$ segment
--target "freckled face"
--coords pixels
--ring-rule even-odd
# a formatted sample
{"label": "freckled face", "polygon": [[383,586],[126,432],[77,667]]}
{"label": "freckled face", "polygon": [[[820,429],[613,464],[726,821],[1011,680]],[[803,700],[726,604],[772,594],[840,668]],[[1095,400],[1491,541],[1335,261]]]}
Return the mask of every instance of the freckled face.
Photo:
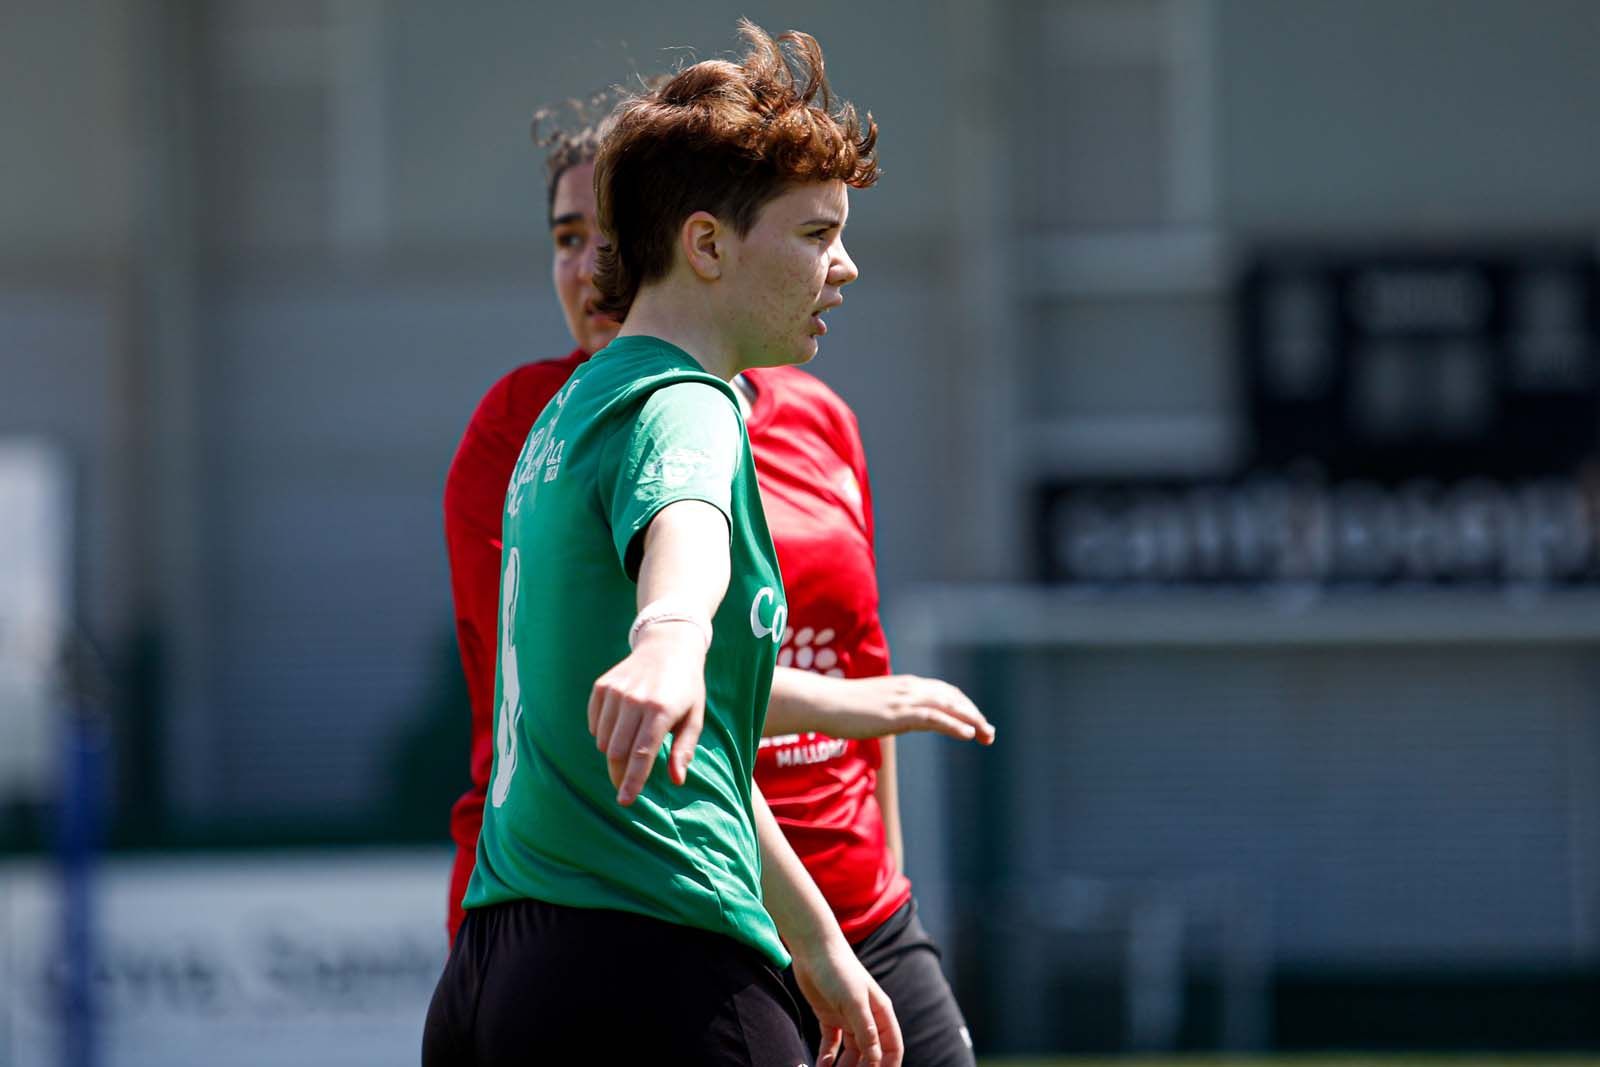
{"label": "freckled face", "polygon": [[593,185],[594,163],[588,162],[575,165],[563,172],[557,183],[551,209],[551,232],[553,244],[553,282],[570,332],[577,344],[587,353],[593,354],[611,341],[621,327],[617,322],[595,311],[594,302],[600,297],[594,285],[595,257],[602,240],[596,219],[596,203]]}
{"label": "freckled face", "polygon": [[848,214],[848,188],[840,181],[798,183],[764,205],[751,231],[741,239],[735,234],[730,240],[723,309],[734,346],[743,368],[804,363],[816,355],[819,337],[828,331],[821,314],[842,303],[842,287],[857,279],[858,272],[842,244],[842,233]]}

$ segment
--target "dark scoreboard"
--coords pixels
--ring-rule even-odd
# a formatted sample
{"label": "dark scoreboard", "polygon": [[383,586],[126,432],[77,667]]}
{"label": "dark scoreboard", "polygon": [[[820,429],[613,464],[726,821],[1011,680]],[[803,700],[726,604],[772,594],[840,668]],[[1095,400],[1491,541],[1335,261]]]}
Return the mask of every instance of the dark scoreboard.
{"label": "dark scoreboard", "polygon": [[1258,465],[1277,466],[1312,459],[1332,477],[1516,477],[1570,470],[1595,453],[1600,417],[1600,305],[1596,259],[1587,249],[1571,248],[1496,254],[1335,256],[1284,253],[1262,256],[1244,275],[1236,297],[1240,352]]}
{"label": "dark scoreboard", "polygon": [[1102,584],[1220,582],[1586,582],[1600,580],[1600,274],[1592,249],[1575,245],[1473,250],[1356,252],[1279,249],[1258,253],[1235,289],[1238,355],[1250,449],[1242,468],[1214,482],[1046,481],[1035,488],[1035,522],[1041,579]]}

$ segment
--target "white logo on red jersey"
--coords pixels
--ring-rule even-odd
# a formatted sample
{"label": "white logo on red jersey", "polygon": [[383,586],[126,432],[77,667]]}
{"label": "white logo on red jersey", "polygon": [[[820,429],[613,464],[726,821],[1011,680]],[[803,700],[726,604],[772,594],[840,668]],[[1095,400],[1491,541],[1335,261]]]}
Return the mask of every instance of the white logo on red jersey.
{"label": "white logo on red jersey", "polygon": [[[833,646],[837,634],[833,628],[815,629],[806,626],[798,630],[788,627],[781,635],[782,644],[778,656],[778,665],[819,673],[831,677],[844,677],[838,653]],[[773,758],[778,768],[815,765],[843,757],[850,751],[850,742],[814,732],[761,738],[759,748],[774,748]]]}
{"label": "white logo on red jersey", "polygon": [[797,632],[791,628],[784,632],[777,665],[811,671],[831,677],[844,677],[844,672],[839,666],[839,654],[832,646],[836,636],[835,630],[831,628],[816,630],[806,626]]}
{"label": "white logo on red jersey", "polygon": [[780,768],[794,766],[812,765],[827,762],[845,755],[849,750],[851,742],[814,732],[761,738],[758,747],[762,749],[773,748],[775,763]]}

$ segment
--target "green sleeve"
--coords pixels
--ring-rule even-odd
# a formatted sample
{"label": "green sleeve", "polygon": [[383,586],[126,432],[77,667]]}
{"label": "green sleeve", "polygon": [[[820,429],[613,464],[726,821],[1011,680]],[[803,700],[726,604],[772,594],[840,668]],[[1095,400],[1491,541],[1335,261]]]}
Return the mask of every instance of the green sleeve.
{"label": "green sleeve", "polygon": [[712,385],[700,382],[680,382],[652,391],[634,416],[612,433],[602,456],[600,493],[618,557],[630,579],[636,577],[642,546],[641,535],[660,508],[682,500],[700,500],[715,506],[730,522],[732,485],[743,456],[741,424],[733,400]]}

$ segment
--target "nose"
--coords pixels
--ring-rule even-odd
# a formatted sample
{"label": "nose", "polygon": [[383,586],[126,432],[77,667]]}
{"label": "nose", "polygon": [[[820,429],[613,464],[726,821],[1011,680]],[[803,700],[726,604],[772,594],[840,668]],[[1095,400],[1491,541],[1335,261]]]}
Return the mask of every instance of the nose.
{"label": "nose", "polygon": [[837,287],[841,287],[855,281],[859,275],[859,271],[844,246],[842,240],[836,244],[836,251],[830,266],[828,277],[829,283]]}

